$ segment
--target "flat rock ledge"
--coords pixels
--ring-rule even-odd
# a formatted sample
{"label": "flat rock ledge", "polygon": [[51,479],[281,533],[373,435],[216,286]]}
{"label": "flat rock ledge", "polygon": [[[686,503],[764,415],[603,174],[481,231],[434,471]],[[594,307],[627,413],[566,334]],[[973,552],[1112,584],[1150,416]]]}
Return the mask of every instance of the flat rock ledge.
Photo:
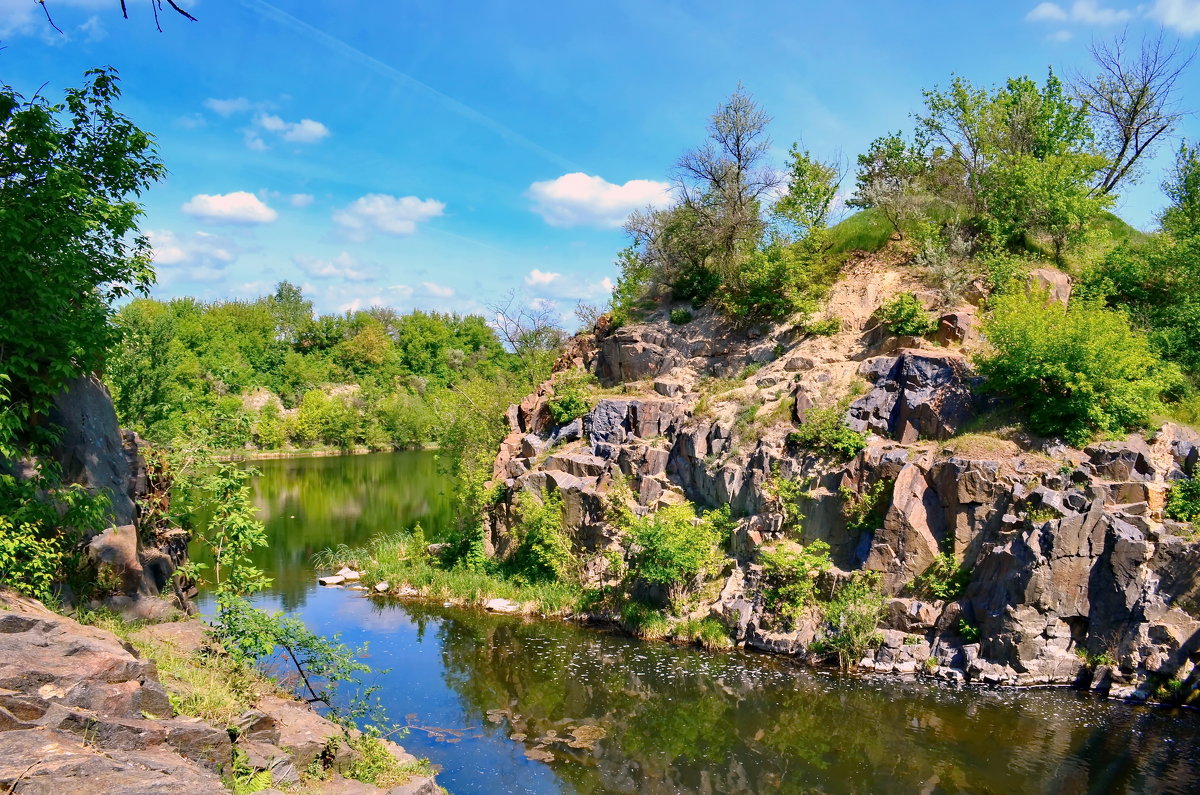
{"label": "flat rock ledge", "polygon": [[[326,751],[343,730],[302,703],[280,697],[265,697],[230,727],[216,727],[199,719],[175,716],[153,661],[139,657],[134,649],[111,633],[51,612],[37,601],[0,589],[0,792],[39,795],[199,795],[228,792],[223,779],[231,769],[235,745],[245,752],[252,766],[271,771],[275,785],[298,784],[301,772]],[[334,776],[309,792],[404,795],[431,795],[442,791],[432,777],[415,777],[402,785],[386,790],[341,777],[355,753],[343,744],[335,744]],[[148,626],[140,632],[189,653],[206,644],[206,631],[198,621]],[[389,744],[389,750],[404,763],[414,761],[399,745]]]}

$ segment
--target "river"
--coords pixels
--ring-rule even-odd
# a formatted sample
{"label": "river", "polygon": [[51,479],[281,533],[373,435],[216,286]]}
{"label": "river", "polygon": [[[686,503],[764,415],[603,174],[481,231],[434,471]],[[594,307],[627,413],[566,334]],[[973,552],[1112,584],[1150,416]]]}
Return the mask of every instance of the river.
{"label": "river", "polygon": [[393,719],[411,725],[403,745],[440,766],[439,782],[453,793],[985,792],[989,793],[1200,792],[1200,714],[1194,711],[1129,706],[1066,690],[1023,691],[951,687],[897,679],[841,677],[802,669],[781,658],[739,652],[720,654],[642,641],[554,621],[525,620],[432,604],[375,600],[354,591],[317,587],[308,557],[327,546],[360,544],[373,535],[421,523],[435,538],[448,518],[449,502],[431,452],[256,461],[255,498],[272,544],[258,559],[275,582],[259,601],[265,607],[294,611],[314,630],[356,645],[366,642],[381,697]]}

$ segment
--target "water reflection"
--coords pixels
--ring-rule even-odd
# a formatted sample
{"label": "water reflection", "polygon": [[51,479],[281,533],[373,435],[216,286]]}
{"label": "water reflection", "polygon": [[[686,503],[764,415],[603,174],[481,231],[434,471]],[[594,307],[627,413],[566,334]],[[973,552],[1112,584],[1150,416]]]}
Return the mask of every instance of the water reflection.
{"label": "water reflection", "polygon": [[[270,546],[255,553],[255,560],[275,581],[264,597],[290,611],[304,606],[307,592],[313,585],[312,554],[328,546],[362,544],[376,534],[401,530],[420,523],[433,534],[448,525],[450,500],[432,452],[416,451],[347,456],[264,460],[251,463],[262,474],[254,480],[254,502],[265,525]],[[202,562],[209,562],[202,549],[192,551]]]}
{"label": "water reflection", "polygon": [[317,588],[307,562],[312,551],[335,543],[360,543],[372,534],[420,521],[435,532],[445,520],[446,504],[429,454],[265,462],[257,493],[273,546],[260,562],[278,582],[266,606],[297,605],[302,618],[319,633],[339,633],[353,646],[368,641],[386,704],[392,717],[414,724],[403,744],[444,768],[439,781],[453,793],[1028,792],[1192,792],[1200,790],[1200,717],[1195,712],[1128,707],[1068,691],[963,691],[889,679],[859,680],[817,675],[767,655],[711,654],[631,639],[556,622],[529,621],[426,604],[379,602],[350,591]]}

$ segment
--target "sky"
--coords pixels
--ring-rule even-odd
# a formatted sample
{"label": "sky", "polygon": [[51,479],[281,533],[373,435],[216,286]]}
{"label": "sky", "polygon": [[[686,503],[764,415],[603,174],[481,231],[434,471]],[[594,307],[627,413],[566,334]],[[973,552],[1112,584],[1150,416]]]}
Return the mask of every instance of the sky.
{"label": "sky", "polygon": [[[1161,31],[1190,51],[1200,45],[1200,0],[1079,0],[1062,2],[897,0],[744,2],[613,0],[602,3],[430,0],[195,0],[185,3],[196,23],[165,10],[158,33],[147,0],[128,0],[130,19],[121,19],[118,0],[45,0],[60,35],[33,0],[0,0],[0,80],[23,94],[58,98],[90,68],[109,64],[122,75],[121,110],[154,136],[169,175],[145,195],[145,229],[156,251],[156,297],[255,298],[285,279],[301,285],[322,313],[375,306],[489,314],[486,307],[515,290],[520,300],[570,318],[577,301],[604,304],[617,273],[613,259],[626,242],[620,223],[630,210],[669,201],[669,170],[681,153],[702,141],[708,116],[741,82],[771,116],[772,156],[781,166],[793,141],[820,157],[852,161],[876,136],[910,127],[924,88],[946,84],[954,73],[987,86],[1024,73],[1041,79],[1049,66],[1065,77],[1090,68],[1089,44],[1126,31],[1132,40]],[[1158,187],[1177,141],[1162,148],[1139,184],[1126,190],[1116,211],[1137,227],[1152,228],[1163,201]],[[1200,110],[1200,59],[1180,82],[1182,107]],[[1179,133],[1200,140],[1200,116],[1190,115]]]}

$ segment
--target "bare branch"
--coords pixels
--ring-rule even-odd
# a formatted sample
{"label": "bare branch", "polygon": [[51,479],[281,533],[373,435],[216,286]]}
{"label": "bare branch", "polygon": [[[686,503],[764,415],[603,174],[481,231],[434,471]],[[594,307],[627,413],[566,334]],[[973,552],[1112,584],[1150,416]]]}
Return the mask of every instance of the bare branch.
{"label": "bare branch", "polygon": [[1195,52],[1182,54],[1178,44],[1167,45],[1161,32],[1156,37],[1142,40],[1136,51],[1131,51],[1124,33],[1109,42],[1094,42],[1090,50],[1099,72],[1091,77],[1076,77],[1074,89],[1100,130],[1101,142],[1110,161],[1094,190],[1099,194],[1108,194],[1135,175],[1138,162],[1162,140],[1168,138],[1185,114],[1177,105],[1176,84],[1195,56]]}
{"label": "bare branch", "polygon": [[44,0],[36,0],[42,7],[48,22],[58,33],[63,34],[63,31],[55,23],[51,17],[49,10],[46,5]]}

